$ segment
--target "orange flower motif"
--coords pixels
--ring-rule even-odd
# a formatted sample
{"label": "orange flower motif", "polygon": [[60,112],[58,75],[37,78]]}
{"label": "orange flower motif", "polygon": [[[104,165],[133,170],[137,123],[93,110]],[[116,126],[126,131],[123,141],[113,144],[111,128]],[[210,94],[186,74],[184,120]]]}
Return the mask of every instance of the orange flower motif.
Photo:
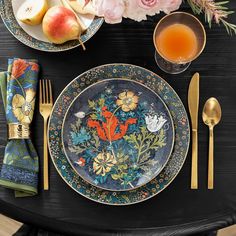
{"label": "orange flower motif", "polygon": [[38,71],[39,69],[39,67],[37,63],[32,62],[28,63],[31,65],[31,70],[34,71]]}
{"label": "orange flower motif", "polygon": [[85,159],[81,157],[80,157],[78,161],[76,163],[80,166],[82,167],[85,166]]}
{"label": "orange flower motif", "polygon": [[28,66],[26,61],[21,59],[18,59],[13,62],[12,70],[12,74],[11,79],[16,79],[20,77],[22,75],[23,75],[27,67]]}
{"label": "orange flower motif", "polygon": [[[138,121],[137,120],[136,118],[131,118],[127,119],[125,123],[123,124],[119,121],[117,117],[111,112],[107,110],[107,107],[103,107],[102,110],[102,114],[106,121],[102,122],[95,120],[89,119],[87,123],[88,127],[92,128],[96,128],[98,135],[102,140],[107,141],[105,140],[112,141],[113,141],[121,139],[126,133],[128,129],[129,125],[134,124]],[[120,132],[116,132],[117,127],[119,127]]]}

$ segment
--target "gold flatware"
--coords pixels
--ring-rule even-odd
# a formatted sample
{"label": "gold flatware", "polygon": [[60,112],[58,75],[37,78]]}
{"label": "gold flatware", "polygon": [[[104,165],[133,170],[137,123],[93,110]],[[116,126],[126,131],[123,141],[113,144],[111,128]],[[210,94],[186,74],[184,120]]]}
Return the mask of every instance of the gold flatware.
{"label": "gold flatware", "polygon": [[48,190],[49,188],[48,166],[48,156],[47,137],[47,122],[49,117],[52,110],[53,105],[52,90],[51,81],[49,80],[40,80],[40,88],[39,107],[40,113],[42,116],[44,120],[44,150],[43,169],[43,174],[44,186],[44,190]]}
{"label": "gold flatware", "polygon": [[191,173],[191,189],[198,189],[198,118],[199,98],[199,82],[200,78],[199,73],[195,73],[192,78],[189,86],[188,95],[188,103],[191,120],[192,126],[192,154]]}
{"label": "gold flatware", "polygon": [[220,122],[222,114],[221,107],[217,99],[212,97],[213,98],[208,99],[205,104],[203,110],[202,117],[203,121],[209,128],[209,148],[208,167],[208,189],[213,189],[214,187],[214,132],[213,132],[215,125],[216,125]]}

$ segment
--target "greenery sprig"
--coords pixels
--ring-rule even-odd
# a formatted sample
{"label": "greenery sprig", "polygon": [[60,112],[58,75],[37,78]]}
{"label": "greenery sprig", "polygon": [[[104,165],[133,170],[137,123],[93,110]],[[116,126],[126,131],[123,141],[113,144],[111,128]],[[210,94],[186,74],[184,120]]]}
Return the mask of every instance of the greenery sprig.
{"label": "greenery sprig", "polygon": [[222,23],[225,27],[228,33],[228,34],[233,35],[231,34],[236,34],[236,25],[228,22],[227,19],[230,14],[234,13],[234,11],[230,11],[226,5],[230,2],[228,1],[215,2],[214,0],[187,0],[192,9],[195,14],[199,14],[204,13],[206,22],[208,22],[210,28],[213,20],[218,24]]}

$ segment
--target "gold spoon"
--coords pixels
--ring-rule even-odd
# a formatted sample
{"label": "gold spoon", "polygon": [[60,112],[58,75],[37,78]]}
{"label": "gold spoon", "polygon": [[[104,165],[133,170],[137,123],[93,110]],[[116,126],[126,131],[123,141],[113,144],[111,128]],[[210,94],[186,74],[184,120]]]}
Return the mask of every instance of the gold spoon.
{"label": "gold spoon", "polygon": [[215,98],[209,98],[206,102],[203,109],[202,117],[203,121],[209,128],[209,145],[208,174],[208,189],[213,189],[214,187],[214,140],[214,135],[213,130],[215,125],[216,125],[220,122],[222,114],[221,107],[217,99]]}

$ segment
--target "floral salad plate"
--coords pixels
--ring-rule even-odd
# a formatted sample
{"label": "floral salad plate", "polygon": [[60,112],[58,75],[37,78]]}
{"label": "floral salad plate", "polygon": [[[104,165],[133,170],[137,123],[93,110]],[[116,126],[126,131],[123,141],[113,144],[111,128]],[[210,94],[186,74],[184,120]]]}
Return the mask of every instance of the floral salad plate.
{"label": "floral salad plate", "polygon": [[[190,139],[190,128],[187,114],[183,104],[178,96],[171,86],[163,79],[154,73],[148,70],[138,66],[126,64],[107,64],[89,70],[80,75],[68,84],[56,100],[49,121],[48,138],[50,155],[53,163],[59,174],[68,186],[81,195],[93,201],[104,204],[111,205],[121,206],[139,203],[155,196],[161,192],[172,183],[184,164],[188,151]],[[169,109],[173,120],[175,133],[174,144],[173,150],[165,166],[156,177],[146,184],[130,191],[109,191],[95,186],[84,180],[71,165],[65,154],[62,143],[62,129],[63,121],[68,110],[75,98],[85,89],[89,86],[101,80],[113,78],[129,78],[129,80],[140,82],[157,93]]]}
{"label": "floral salad plate", "polygon": [[[30,26],[23,23],[19,21],[16,17],[16,13],[20,6],[25,0],[0,0],[0,14],[2,19],[4,23],[7,28],[12,34],[15,37],[21,42],[26,45],[32,48],[43,51],[55,52],[69,50],[74,48],[80,46],[80,44],[78,40],[69,41],[63,44],[58,45],[50,43],[44,35],[42,29],[42,25],[34,26]],[[90,39],[99,29],[103,23],[103,18],[96,17],[89,15],[83,16],[79,16],[87,28],[86,32],[81,36],[81,41],[84,43]],[[56,5],[61,5],[61,0],[48,0],[49,5],[50,7]]]}
{"label": "floral salad plate", "polygon": [[90,86],[80,93],[74,100],[66,113],[63,125],[62,135],[64,150],[67,157],[72,166],[79,175],[86,181],[93,185],[107,190],[116,191],[132,190],[145,184],[157,176],[166,164],[172,151],[174,142],[174,128],[172,119],[168,109],[160,97],[153,91],[139,82],[125,79],[108,79],[96,83]]}

